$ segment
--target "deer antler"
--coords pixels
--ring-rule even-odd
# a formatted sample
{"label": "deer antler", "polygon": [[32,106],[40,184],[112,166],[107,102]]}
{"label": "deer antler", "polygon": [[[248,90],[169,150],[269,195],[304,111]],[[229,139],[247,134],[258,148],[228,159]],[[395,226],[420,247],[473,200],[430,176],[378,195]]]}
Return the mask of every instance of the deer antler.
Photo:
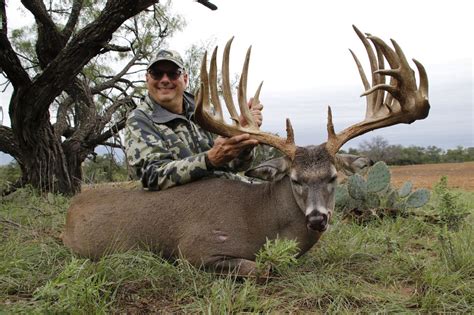
{"label": "deer antler", "polygon": [[[222,65],[223,93],[224,100],[230,114],[233,124],[229,125],[225,123],[217,90],[217,68],[216,64],[217,46],[214,50],[211,58],[209,76],[207,70],[207,53],[203,56],[200,75],[201,77],[201,85],[197,97],[195,113],[196,120],[202,128],[219,135],[229,137],[241,134],[248,133],[252,139],[256,139],[260,143],[267,144],[276,148],[292,159],[294,158],[296,147],[294,143],[294,139],[293,130],[289,119],[286,120],[286,124],[287,138],[285,139],[269,133],[260,131],[251,114],[247,104],[247,79],[251,48],[248,49],[241,76],[238,89],[238,101],[241,114],[249,124],[245,127],[240,124],[238,115],[234,105],[230,86],[229,73],[229,60],[230,48],[233,38],[227,42],[224,52]],[[253,104],[258,104],[262,82],[259,86],[253,99]],[[211,108],[209,97],[210,95],[215,114]]]}
{"label": "deer antler", "polygon": [[[419,73],[420,81],[419,87],[417,87],[414,72],[410,67],[402,50],[395,41],[391,40],[395,51],[379,38],[369,34],[365,36],[353,25],[355,31],[365,47],[369,58],[372,75],[372,85],[369,84],[364,71],[356,55],[351,51],[358,68],[365,90],[361,96],[366,96],[367,107],[364,120],[345,129],[336,135],[333,127],[331,107],[328,108],[328,139],[326,146],[330,153],[335,154],[343,144],[351,139],[369,131],[401,123],[410,124],[416,120],[425,119],[428,115],[430,107],[428,97],[428,80],[426,72],[422,64],[413,59]],[[388,61],[391,69],[384,69],[384,58]],[[385,84],[385,76],[391,76],[390,84]],[[369,40],[374,44],[376,55],[372,49]]]}

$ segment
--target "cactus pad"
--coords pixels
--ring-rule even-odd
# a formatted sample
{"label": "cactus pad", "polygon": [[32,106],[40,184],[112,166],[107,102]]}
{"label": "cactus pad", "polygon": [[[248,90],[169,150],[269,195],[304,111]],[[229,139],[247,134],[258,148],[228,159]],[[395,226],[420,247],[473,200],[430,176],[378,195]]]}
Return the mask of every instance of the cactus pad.
{"label": "cactus pad", "polygon": [[346,185],[339,185],[336,187],[335,198],[335,203],[336,207],[341,208],[342,208],[349,203],[349,199],[351,198],[348,193]]}
{"label": "cactus pad", "polygon": [[348,178],[348,191],[350,196],[355,199],[359,200],[363,200],[366,198],[367,192],[367,185],[363,177],[358,174],[355,174]]}
{"label": "cactus pad", "polygon": [[365,203],[368,208],[371,209],[379,208],[380,206],[380,198],[378,194],[374,193],[369,193],[368,192],[366,201]]}
{"label": "cactus pad", "polygon": [[378,161],[369,171],[367,177],[367,191],[372,192],[378,192],[382,190],[387,187],[390,183],[390,172],[387,166],[383,161]]}
{"label": "cactus pad", "polygon": [[410,208],[417,208],[422,206],[426,204],[429,200],[430,196],[430,192],[426,189],[420,189],[415,191],[409,195],[406,201],[406,206]]}
{"label": "cactus pad", "polygon": [[413,185],[411,181],[406,181],[408,182],[405,182],[398,192],[400,197],[407,197],[410,193],[412,189]]}

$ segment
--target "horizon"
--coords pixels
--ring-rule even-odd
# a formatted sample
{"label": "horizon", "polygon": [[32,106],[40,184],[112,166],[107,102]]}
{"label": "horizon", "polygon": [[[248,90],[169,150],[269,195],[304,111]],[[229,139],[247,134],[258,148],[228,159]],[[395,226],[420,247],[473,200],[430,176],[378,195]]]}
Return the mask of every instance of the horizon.
{"label": "horizon", "polygon": [[[474,127],[472,123],[473,110],[469,105],[472,100],[472,90],[465,88],[459,89],[459,86],[472,86],[472,80],[461,80],[463,81],[442,82],[434,83],[435,87],[430,87],[430,101],[431,107],[429,116],[423,120],[417,121],[412,124],[401,124],[372,131],[351,140],[341,148],[346,151],[350,148],[358,148],[361,142],[368,141],[377,136],[382,136],[391,145],[401,145],[405,147],[415,146],[422,147],[435,146],[444,150],[455,149],[460,146],[464,148],[474,147]],[[363,87],[354,85],[345,87],[345,93],[339,92],[340,87],[328,88],[315,95],[310,88],[299,92],[298,102],[290,93],[273,94],[269,95],[263,89],[261,97],[264,108],[264,118],[262,130],[277,133],[282,136],[286,136],[285,125],[285,118],[290,118],[294,131],[296,144],[302,146],[323,143],[326,139],[326,121],[327,105],[331,105],[336,132],[341,130],[362,119],[365,112],[365,100],[359,97]],[[10,163],[14,158],[0,151],[0,166]],[[104,148],[97,147],[95,151],[99,154],[107,153]],[[289,102],[298,103],[293,106],[286,106]],[[453,94],[451,89],[455,89],[457,93]],[[470,133],[463,133],[470,128]],[[462,128],[452,128],[456,126]]]}

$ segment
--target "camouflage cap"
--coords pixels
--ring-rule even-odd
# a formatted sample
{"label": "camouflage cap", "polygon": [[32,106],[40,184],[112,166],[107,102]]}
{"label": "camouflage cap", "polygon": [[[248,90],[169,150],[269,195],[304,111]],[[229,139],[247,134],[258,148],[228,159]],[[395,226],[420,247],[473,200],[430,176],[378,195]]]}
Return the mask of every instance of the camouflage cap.
{"label": "camouflage cap", "polygon": [[157,62],[166,60],[175,63],[179,68],[183,68],[184,70],[184,63],[182,58],[178,52],[173,50],[160,49],[153,59],[152,58],[147,68],[148,69],[154,64]]}

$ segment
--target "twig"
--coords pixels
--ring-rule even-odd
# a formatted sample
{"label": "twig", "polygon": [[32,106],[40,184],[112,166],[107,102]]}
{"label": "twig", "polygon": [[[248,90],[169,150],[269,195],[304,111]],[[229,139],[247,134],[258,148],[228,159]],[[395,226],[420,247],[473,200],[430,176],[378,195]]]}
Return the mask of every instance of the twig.
{"label": "twig", "polygon": [[23,226],[18,223],[4,218],[0,218],[0,223],[5,223],[13,226],[17,228],[24,228]]}

